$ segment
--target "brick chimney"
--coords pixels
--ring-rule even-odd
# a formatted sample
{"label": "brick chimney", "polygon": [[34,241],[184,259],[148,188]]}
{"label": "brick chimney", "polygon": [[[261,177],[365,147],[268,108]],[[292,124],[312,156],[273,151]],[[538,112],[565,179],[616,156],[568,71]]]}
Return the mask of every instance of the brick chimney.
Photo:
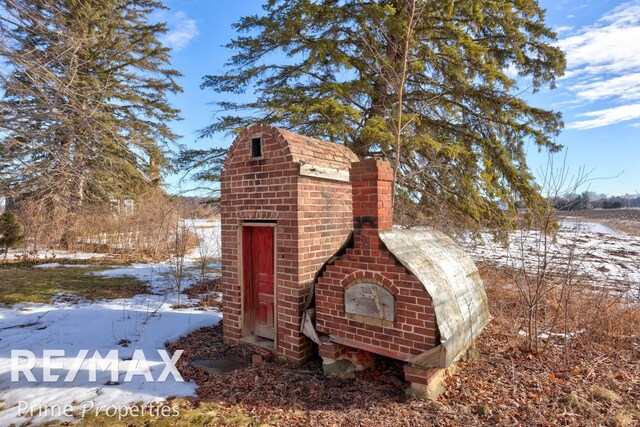
{"label": "brick chimney", "polygon": [[377,159],[368,159],[351,163],[350,178],[352,186],[353,220],[355,246],[365,249],[377,249],[379,245],[378,232],[392,229],[392,192],[393,172],[391,166],[388,162]]}

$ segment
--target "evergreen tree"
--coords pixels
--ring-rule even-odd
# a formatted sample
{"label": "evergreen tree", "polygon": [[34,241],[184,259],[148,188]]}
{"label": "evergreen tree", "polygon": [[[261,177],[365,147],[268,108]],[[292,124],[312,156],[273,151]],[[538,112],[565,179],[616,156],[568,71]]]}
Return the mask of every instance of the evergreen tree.
{"label": "evergreen tree", "polygon": [[4,248],[4,259],[6,259],[10,248],[14,247],[22,242],[22,230],[15,215],[11,211],[0,214],[0,247]]}
{"label": "evergreen tree", "polygon": [[178,118],[178,111],[168,104],[167,94],[182,91],[176,82],[179,73],[169,67],[169,50],[158,40],[167,30],[165,23],[151,23],[150,14],[165,7],[162,2],[154,0],[0,0],[0,25],[3,35],[0,45],[0,55],[5,63],[0,77],[4,95],[0,101],[0,128],[3,132],[0,147],[0,192],[6,194],[27,194],[66,209],[70,217],[84,204],[124,197],[134,197],[144,188],[157,184],[162,173],[169,168],[168,151],[177,136],[168,128],[168,122]]}
{"label": "evergreen tree", "polygon": [[[530,89],[533,93],[545,85],[554,86],[555,78],[565,71],[564,53],[550,44],[557,36],[544,24],[544,12],[535,0],[500,2],[477,1],[375,0],[269,0],[261,16],[245,16],[234,26],[239,34],[227,47],[235,51],[224,74],[205,76],[202,86],[220,93],[239,94],[255,89],[255,97],[249,102],[219,102],[221,109],[228,112],[202,131],[202,137],[241,129],[253,122],[266,122],[305,134],[344,143],[362,157],[377,155],[390,160],[395,167],[397,203],[415,204],[433,222],[440,218],[466,225],[491,226],[498,230],[507,228],[516,216],[516,203],[525,203],[534,213],[545,205],[525,161],[524,145],[529,142],[552,151],[561,149],[554,141],[562,126],[560,114],[531,106],[520,95]],[[186,153],[185,158],[194,162],[202,159],[205,152]]]}

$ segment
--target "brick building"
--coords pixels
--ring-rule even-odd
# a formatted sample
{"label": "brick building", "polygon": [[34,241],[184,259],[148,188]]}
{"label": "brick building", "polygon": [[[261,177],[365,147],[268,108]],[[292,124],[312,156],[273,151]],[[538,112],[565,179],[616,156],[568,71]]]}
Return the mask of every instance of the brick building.
{"label": "brick building", "polygon": [[440,376],[465,355],[490,318],[484,288],[476,267],[464,250],[446,235],[435,230],[405,230],[392,228],[392,202],[391,198],[393,174],[389,163],[373,159],[352,164],[351,171],[354,240],[352,244],[326,265],[315,286],[315,328],[318,335],[320,352],[325,364],[331,364],[342,358],[353,359],[353,348],[407,362],[405,366],[405,380],[412,382],[411,391],[420,395]]}
{"label": "brick building", "polygon": [[264,125],[254,125],[237,137],[230,150],[222,180],[222,253],[225,339],[229,342],[246,341],[269,348],[299,364],[311,356],[312,342],[316,342],[326,367],[348,358],[361,364],[363,352],[391,357],[406,362],[405,377],[416,390],[429,386],[432,380],[463,357],[490,318],[484,289],[475,265],[459,246],[446,236],[434,230],[395,230],[392,226],[392,170],[389,163],[374,159],[359,161],[353,153],[342,145],[316,140]]}
{"label": "brick building", "polygon": [[351,186],[349,180],[349,167],[358,158],[344,146],[301,136],[269,126],[255,125],[242,132],[231,146],[221,181],[222,275],[224,293],[224,336],[229,343],[244,339],[266,346],[295,362],[302,362],[311,355],[311,342],[301,331],[302,312],[312,281],[323,265],[341,246],[348,237],[352,227]]}

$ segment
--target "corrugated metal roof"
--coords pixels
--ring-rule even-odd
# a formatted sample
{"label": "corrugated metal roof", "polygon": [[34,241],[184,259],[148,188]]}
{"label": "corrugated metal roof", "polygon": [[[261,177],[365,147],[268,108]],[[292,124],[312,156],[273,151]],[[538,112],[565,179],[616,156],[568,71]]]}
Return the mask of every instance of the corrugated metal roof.
{"label": "corrugated metal roof", "polygon": [[391,230],[378,233],[388,249],[400,262],[405,267],[420,280],[432,299],[441,339],[442,352],[436,363],[437,367],[447,367],[462,357],[490,320],[486,294],[476,266],[463,249],[449,237],[436,230],[423,231],[413,230]]}

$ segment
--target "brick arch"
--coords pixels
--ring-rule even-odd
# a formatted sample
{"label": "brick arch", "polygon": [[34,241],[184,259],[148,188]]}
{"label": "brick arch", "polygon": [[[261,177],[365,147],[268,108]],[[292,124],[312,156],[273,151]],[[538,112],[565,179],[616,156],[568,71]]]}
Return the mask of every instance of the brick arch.
{"label": "brick arch", "polygon": [[357,161],[358,157],[348,148],[343,145],[314,138],[302,136],[267,124],[254,124],[244,129],[235,139],[229,149],[229,152],[225,161],[225,169],[229,164],[238,145],[254,134],[262,133],[270,135],[276,142],[279,148],[284,148],[286,162],[300,162],[315,161],[328,166],[338,167],[342,169],[348,169],[353,161]]}
{"label": "brick arch", "polygon": [[280,148],[285,148],[285,159],[289,162],[293,162],[293,157],[288,143],[279,128],[266,124],[254,124],[244,129],[234,140],[229,149],[228,154],[225,160],[225,170],[229,165],[234,153],[239,144],[244,142],[252,135],[261,133],[270,135],[276,142]]}
{"label": "brick arch", "polygon": [[373,280],[380,285],[386,288],[396,297],[398,296],[399,290],[392,281],[380,274],[381,273],[359,270],[351,273],[343,278],[341,282],[341,287],[345,290],[352,285],[359,282],[363,279]]}

